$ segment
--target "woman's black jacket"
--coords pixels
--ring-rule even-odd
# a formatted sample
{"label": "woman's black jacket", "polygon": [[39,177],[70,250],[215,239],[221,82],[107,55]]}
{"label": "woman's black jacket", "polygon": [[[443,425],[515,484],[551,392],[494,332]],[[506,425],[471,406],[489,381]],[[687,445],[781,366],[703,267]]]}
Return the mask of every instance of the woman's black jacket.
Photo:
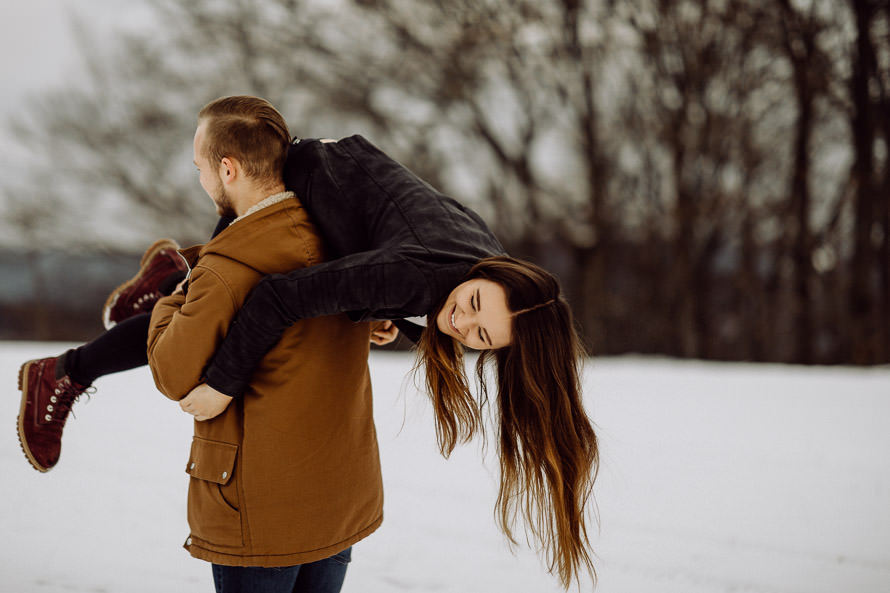
{"label": "woman's black jacket", "polygon": [[240,310],[206,372],[206,383],[229,396],[242,395],[260,361],[288,327],[300,319],[347,312],[354,320],[393,319],[427,315],[460,283],[470,268],[482,258],[505,254],[502,246],[477,214],[437,191],[357,134],[339,141],[301,140],[291,144],[284,173],[285,186],[294,192],[306,208],[324,241],[328,261],[283,275],[269,275],[257,285]]}

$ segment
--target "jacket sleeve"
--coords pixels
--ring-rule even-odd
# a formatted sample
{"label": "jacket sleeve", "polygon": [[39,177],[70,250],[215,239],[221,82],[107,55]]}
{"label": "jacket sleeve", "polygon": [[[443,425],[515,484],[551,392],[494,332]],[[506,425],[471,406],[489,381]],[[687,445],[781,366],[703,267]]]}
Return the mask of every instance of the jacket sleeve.
{"label": "jacket sleeve", "polygon": [[415,344],[419,342],[424,330],[424,327],[403,319],[395,320],[394,323],[403,336]]}
{"label": "jacket sleeve", "polygon": [[343,313],[359,313],[360,318],[392,318],[425,314],[429,306],[428,284],[420,270],[405,258],[384,250],[358,253],[282,275],[268,275],[253,290],[236,316],[206,372],[206,381],[209,386],[229,396],[237,397],[243,394],[262,358],[277,342],[284,331],[300,319]]}
{"label": "jacket sleeve", "polygon": [[148,360],[157,388],[170,399],[177,400],[182,398],[201,382],[204,369],[225,334],[228,325],[236,312],[235,301],[228,287],[214,271],[198,266],[190,274],[188,295],[172,295],[159,300],[152,312],[147,345]]}

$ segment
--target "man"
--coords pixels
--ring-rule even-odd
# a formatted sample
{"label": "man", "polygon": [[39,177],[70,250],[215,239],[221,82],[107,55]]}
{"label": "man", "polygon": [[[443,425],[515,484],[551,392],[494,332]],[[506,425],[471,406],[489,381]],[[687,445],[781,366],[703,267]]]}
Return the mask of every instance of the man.
{"label": "man", "polygon": [[[222,414],[208,421],[198,415],[187,471],[190,475],[188,518],[191,531],[185,546],[193,556],[212,563],[217,593],[290,591],[339,592],[353,544],[373,532],[382,522],[382,486],[367,364],[370,325],[353,323],[344,315],[303,319],[290,328],[264,359],[247,392],[230,403]],[[201,183],[222,216],[237,216],[234,222],[205,245],[182,251],[191,268],[186,292],[178,291],[158,302],[152,313],[148,342],[148,359],[159,391],[178,401],[202,381],[202,373],[251,288],[265,275],[285,272],[317,263],[323,258],[321,241],[297,198],[283,186],[282,172],[290,137],[283,117],[266,101],[252,97],[227,97],[212,102],[201,110],[194,140],[194,157]]]}

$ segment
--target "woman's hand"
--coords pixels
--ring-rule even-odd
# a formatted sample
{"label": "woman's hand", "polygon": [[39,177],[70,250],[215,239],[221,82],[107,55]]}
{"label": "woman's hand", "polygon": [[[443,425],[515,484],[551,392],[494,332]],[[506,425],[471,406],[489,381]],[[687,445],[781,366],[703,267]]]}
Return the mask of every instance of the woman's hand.
{"label": "woman's hand", "polygon": [[394,341],[398,334],[398,329],[393,322],[388,320],[378,322],[372,326],[371,335],[371,342],[380,346],[388,344]]}
{"label": "woman's hand", "polygon": [[203,383],[196,387],[184,398],[179,402],[182,410],[189,414],[193,415],[197,421],[203,421],[211,419],[222,413],[233,399],[232,397],[225,395]]}

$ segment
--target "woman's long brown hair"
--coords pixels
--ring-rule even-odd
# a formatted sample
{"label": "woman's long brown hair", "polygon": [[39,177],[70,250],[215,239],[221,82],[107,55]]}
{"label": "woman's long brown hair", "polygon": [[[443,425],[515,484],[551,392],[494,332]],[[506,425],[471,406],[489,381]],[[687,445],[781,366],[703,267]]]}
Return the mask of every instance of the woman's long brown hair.
{"label": "woman's long brown hair", "polygon": [[[485,367],[491,361],[496,368],[498,452],[500,467],[500,484],[496,513],[500,528],[515,545],[514,526],[520,515],[528,533],[543,549],[550,572],[556,574],[566,589],[585,569],[595,579],[587,529],[587,514],[599,462],[597,438],[581,402],[581,366],[584,356],[570,308],[560,293],[559,284],[553,276],[538,266],[508,257],[482,259],[464,279],[483,278],[499,283],[506,292],[508,305],[513,315],[512,338],[509,347],[481,352],[475,368],[484,403],[489,398]],[[418,345],[419,360],[424,363],[426,382],[436,413],[438,444],[443,455],[448,456],[458,442],[468,442],[482,426],[481,404],[472,396],[463,367],[462,346],[435,328],[438,306]]]}

